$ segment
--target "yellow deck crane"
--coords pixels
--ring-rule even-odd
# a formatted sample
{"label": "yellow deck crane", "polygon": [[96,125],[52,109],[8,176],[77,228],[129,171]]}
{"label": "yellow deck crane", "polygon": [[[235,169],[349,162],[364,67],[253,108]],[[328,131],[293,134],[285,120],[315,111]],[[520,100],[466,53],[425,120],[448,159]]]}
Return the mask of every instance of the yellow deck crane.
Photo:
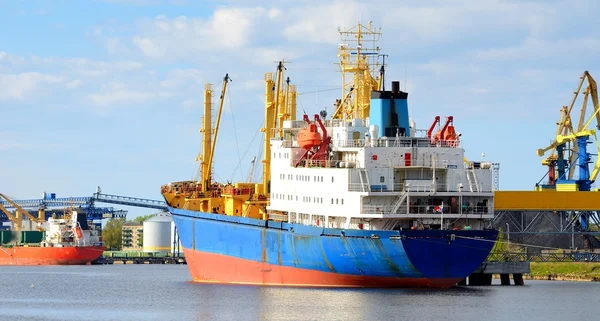
{"label": "yellow deck crane", "polygon": [[30,231],[32,228],[31,223],[36,223],[36,227],[40,232],[45,230],[41,227],[41,223],[45,220],[44,216],[43,211],[40,211],[40,216],[37,218],[32,215],[17,204],[5,195],[0,192],[0,200],[4,199],[12,206],[16,208],[16,213],[14,214],[9,211],[0,203],[0,209],[8,218],[12,222],[14,226],[15,231],[20,231],[22,228],[22,220],[24,215],[29,219],[30,225]]}
{"label": "yellow deck crane", "polygon": [[254,156],[251,162],[251,164],[249,172],[247,179],[247,182],[250,183],[252,182],[253,178],[254,171],[256,159],[256,156]]}

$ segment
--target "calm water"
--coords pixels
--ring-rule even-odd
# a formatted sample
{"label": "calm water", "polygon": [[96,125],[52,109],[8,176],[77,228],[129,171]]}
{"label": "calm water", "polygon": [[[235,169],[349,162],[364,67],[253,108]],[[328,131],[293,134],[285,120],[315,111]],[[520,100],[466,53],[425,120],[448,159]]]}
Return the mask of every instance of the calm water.
{"label": "calm water", "polygon": [[17,267],[0,267],[0,319],[13,320],[412,320],[527,320],[562,321],[599,319],[600,283],[584,282],[526,281],[526,286],[465,287],[446,290],[385,290],[345,289],[339,290],[210,285],[189,283],[190,277],[186,265],[106,265],[101,266]]}

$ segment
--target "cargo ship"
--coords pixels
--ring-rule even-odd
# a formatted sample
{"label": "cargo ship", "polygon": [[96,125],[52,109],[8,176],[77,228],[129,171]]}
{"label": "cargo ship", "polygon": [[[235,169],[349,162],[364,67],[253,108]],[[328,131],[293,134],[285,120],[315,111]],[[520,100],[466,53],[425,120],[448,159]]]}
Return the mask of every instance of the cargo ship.
{"label": "cargo ship", "polygon": [[453,116],[436,117],[429,128],[420,131],[409,115],[407,91],[401,91],[399,81],[391,81],[391,90],[385,90],[385,66],[377,44],[382,32],[371,25],[359,24],[340,33],[343,39],[338,54],[343,86],[341,96],[334,103],[335,110],[328,120],[326,111],[296,120],[297,88],[284,78],[285,62],[279,62],[276,74],[265,74],[265,102],[262,181],[257,182],[219,183],[214,181],[211,173],[221,111],[229,77],[223,79],[217,117],[213,124],[211,112],[213,87],[209,84],[205,86],[202,153],[198,173],[194,180],[174,182],[161,186],[161,192],[176,225],[193,282],[209,283],[282,286],[331,287],[452,287],[467,277],[485,261],[495,243],[498,231],[487,228],[493,216],[493,185],[497,167],[494,163],[467,161],[459,134],[455,131]]}
{"label": "cargo ship", "polygon": [[[0,230],[0,265],[82,265],[90,263],[100,257],[106,248],[101,241],[100,230],[94,225],[89,225],[85,213],[79,213],[71,209],[67,211],[60,217],[50,217],[46,222],[40,218],[44,216],[42,210],[39,218],[35,218],[4,195],[0,194],[4,198],[18,210],[15,216],[0,204],[0,208],[13,224],[13,230]],[[22,216],[27,216],[29,220],[29,230],[25,230],[28,226],[22,222]],[[32,230],[34,223],[36,229]]]}

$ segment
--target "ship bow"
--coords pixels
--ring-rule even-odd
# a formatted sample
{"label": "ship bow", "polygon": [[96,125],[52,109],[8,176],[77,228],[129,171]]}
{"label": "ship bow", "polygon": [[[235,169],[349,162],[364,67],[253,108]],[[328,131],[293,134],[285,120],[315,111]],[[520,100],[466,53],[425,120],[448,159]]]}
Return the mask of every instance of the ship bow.
{"label": "ship bow", "polygon": [[467,277],[485,261],[489,255],[497,237],[497,231],[491,230],[464,230],[454,231],[434,230],[418,231],[403,231],[403,244],[407,257],[418,271],[435,285],[444,285],[451,286]]}

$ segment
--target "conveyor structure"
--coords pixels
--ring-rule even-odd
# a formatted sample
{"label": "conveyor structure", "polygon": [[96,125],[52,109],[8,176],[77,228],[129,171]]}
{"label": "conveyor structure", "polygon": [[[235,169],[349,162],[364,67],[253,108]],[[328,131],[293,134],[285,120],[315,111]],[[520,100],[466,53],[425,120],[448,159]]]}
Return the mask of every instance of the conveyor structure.
{"label": "conveyor structure", "polygon": [[[43,197],[38,199],[12,200],[18,205],[36,216],[38,215],[40,210],[44,210],[46,219],[50,217],[54,214],[60,214],[64,208],[70,207],[74,207],[81,211],[86,213],[89,221],[98,221],[103,219],[118,218],[125,218],[127,214],[127,210],[116,209],[112,207],[97,207],[95,203],[103,203],[156,209],[163,210],[167,209],[166,203],[162,201],[124,196],[105,194],[102,193],[99,186],[93,196],[56,198],[56,194],[44,192]],[[0,204],[9,210],[14,210],[14,206],[3,199]],[[8,217],[3,213],[0,213],[0,224],[8,221]]]}

